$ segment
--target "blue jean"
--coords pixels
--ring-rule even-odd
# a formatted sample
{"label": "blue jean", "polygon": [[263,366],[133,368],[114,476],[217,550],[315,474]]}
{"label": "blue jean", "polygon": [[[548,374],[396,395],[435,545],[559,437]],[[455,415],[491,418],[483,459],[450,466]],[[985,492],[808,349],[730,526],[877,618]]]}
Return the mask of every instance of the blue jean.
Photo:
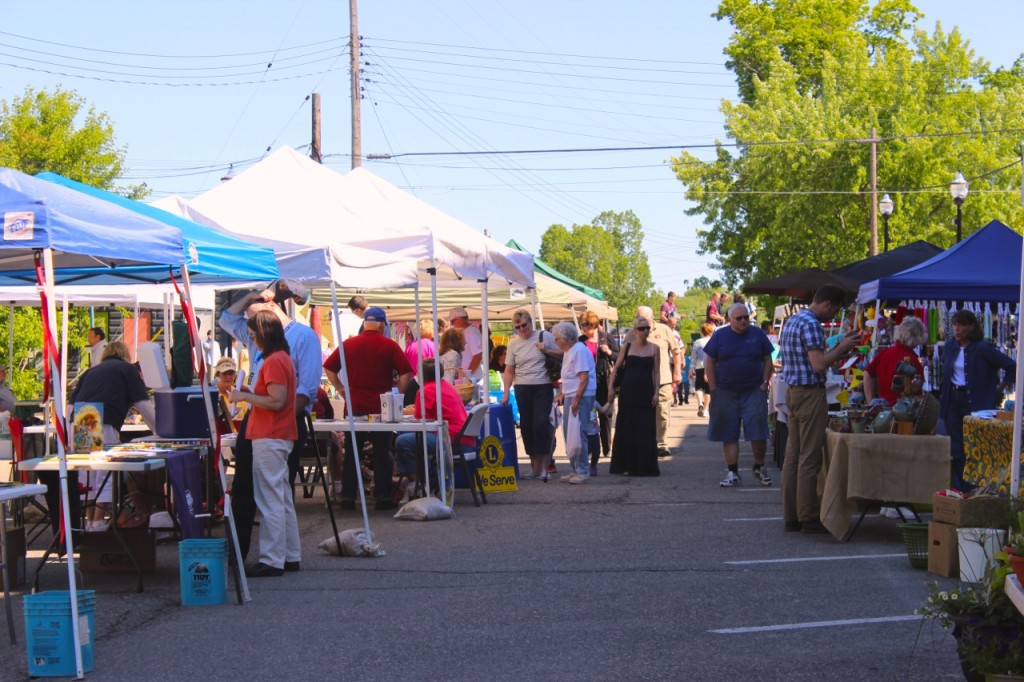
{"label": "blue jean", "polygon": [[713,398],[709,410],[709,424],[706,438],[713,442],[738,442],[740,438],[741,424],[746,441],[757,441],[768,440],[768,418],[767,393],[761,390],[739,391],[718,388],[713,393]]}
{"label": "blue jean", "polygon": [[950,440],[951,468],[950,484],[952,488],[966,492],[970,491],[974,487],[962,479],[966,461],[963,436],[963,419],[971,413],[970,401],[966,391],[951,391],[948,403],[942,415],[946,430]]}
{"label": "blue jean", "polygon": [[[406,432],[399,435],[395,442],[395,450],[396,470],[401,475],[415,474],[417,470],[417,463],[422,457],[422,449],[417,444],[417,433]],[[425,434],[428,451],[431,456],[437,455],[437,433],[427,432]]]}
{"label": "blue jean", "polygon": [[575,457],[569,456],[570,466],[573,472],[584,476],[589,475],[589,465],[588,448],[589,436],[588,432],[591,413],[594,406],[596,395],[587,395],[580,398],[578,413],[574,417],[571,413],[572,398],[566,396],[563,415],[563,436],[568,444],[568,431],[569,427],[578,428],[582,449]]}

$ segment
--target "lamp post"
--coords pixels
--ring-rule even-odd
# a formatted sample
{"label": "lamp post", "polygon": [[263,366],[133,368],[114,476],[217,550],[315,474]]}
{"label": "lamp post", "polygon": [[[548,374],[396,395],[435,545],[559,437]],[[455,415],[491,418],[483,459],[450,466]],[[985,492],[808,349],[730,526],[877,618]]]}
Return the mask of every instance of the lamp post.
{"label": "lamp post", "polygon": [[968,183],[961,172],[958,172],[956,176],[950,185],[950,193],[957,209],[956,222],[956,242],[959,243],[962,239],[962,212],[961,207],[968,195],[969,191]]}
{"label": "lamp post", "polygon": [[878,207],[883,219],[883,230],[884,252],[889,251],[889,227],[888,229],[889,218],[893,212],[894,208],[894,203],[889,194],[885,194],[879,203]]}

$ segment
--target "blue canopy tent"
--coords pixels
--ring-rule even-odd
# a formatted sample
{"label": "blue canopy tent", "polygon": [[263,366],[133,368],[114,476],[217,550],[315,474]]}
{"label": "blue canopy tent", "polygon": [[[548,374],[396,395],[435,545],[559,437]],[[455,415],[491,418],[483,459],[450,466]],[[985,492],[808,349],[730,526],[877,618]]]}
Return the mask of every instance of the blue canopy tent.
{"label": "blue canopy tent", "polygon": [[[153,206],[75,181],[51,172],[43,172],[36,177],[117,205],[179,229],[183,239],[183,262],[187,264],[192,283],[267,282],[277,279],[279,274],[273,249],[256,245],[223,232],[186,219]],[[163,282],[168,279],[167,270],[137,266],[139,272],[133,273],[150,281],[149,277],[156,276]],[[84,269],[81,274],[88,277],[91,284],[103,284],[106,277],[98,277],[94,270]],[[67,271],[66,278],[73,276],[73,271]],[[125,271],[117,274],[123,280]]]}
{"label": "blue canopy tent", "polygon": [[[53,285],[65,268],[97,267],[105,271],[147,264],[167,268],[181,263],[183,244],[180,230],[125,209],[10,169],[0,169],[0,211],[3,215],[3,237],[0,241],[0,279],[13,269],[32,272],[31,283],[42,285],[44,350],[57,414],[64,415],[64,409],[53,329],[56,316]],[[65,532],[65,539],[73,640],[77,678],[83,676],[72,532]],[[59,472],[64,528],[71,529],[67,483],[67,465],[63,425],[57,419]]]}
{"label": "blue canopy tent", "polygon": [[951,248],[916,266],[895,274],[862,284],[857,299],[858,303],[911,298],[935,300],[946,300],[994,302],[1017,302],[1020,296],[1022,236],[996,219]]}

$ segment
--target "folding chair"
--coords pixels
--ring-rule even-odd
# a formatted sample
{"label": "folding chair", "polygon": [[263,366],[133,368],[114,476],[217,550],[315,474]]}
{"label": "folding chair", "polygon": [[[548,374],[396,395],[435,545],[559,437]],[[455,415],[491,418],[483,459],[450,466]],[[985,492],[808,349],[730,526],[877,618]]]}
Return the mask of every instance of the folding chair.
{"label": "folding chair", "polygon": [[479,454],[478,444],[470,445],[461,444],[463,437],[471,437],[478,440],[482,435],[484,421],[488,412],[489,404],[483,402],[473,407],[459,432],[452,442],[453,463],[460,464],[472,494],[475,506],[482,506],[477,496],[478,489],[483,503],[487,503],[486,497],[479,474],[479,466],[474,466],[471,472],[468,462],[478,460]]}

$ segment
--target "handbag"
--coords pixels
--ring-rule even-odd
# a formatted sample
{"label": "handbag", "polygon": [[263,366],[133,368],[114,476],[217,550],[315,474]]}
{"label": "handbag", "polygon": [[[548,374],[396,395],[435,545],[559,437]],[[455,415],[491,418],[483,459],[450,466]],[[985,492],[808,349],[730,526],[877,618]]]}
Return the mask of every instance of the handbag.
{"label": "handbag", "polygon": [[[541,351],[544,357],[545,367],[546,374],[553,383],[559,382],[561,378],[562,362],[562,358],[549,355],[545,352]],[[541,342],[543,343],[543,336],[544,332],[541,332],[540,337]]]}
{"label": "handbag", "polygon": [[[621,387],[623,377],[625,372],[626,366],[624,362],[615,373],[613,381],[613,388],[617,393]],[[631,344],[627,343],[625,347],[625,351],[624,358],[628,357],[629,349]]]}

